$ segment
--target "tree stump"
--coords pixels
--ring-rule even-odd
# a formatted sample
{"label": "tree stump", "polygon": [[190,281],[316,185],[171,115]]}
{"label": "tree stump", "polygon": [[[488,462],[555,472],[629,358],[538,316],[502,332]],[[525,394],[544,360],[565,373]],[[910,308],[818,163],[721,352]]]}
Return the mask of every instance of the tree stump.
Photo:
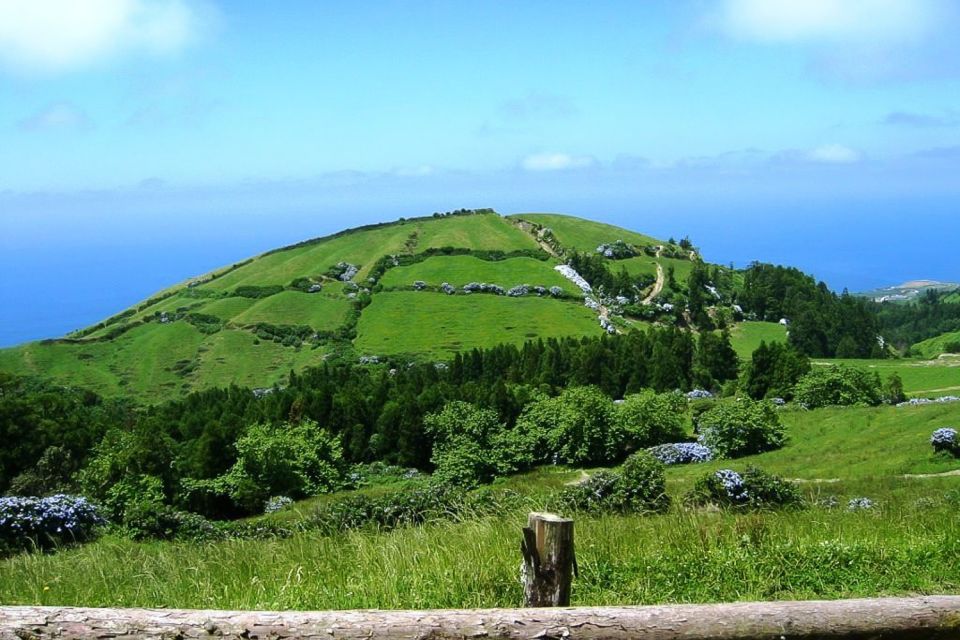
{"label": "tree stump", "polygon": [[520,545],[523,558],[521,574],[524,585],[524,607],[544,607],[569,606],[572,577],[575,567],[574,536],[574,521],[549,513],[529,513],[528,524],[523,530],[523,540]]}

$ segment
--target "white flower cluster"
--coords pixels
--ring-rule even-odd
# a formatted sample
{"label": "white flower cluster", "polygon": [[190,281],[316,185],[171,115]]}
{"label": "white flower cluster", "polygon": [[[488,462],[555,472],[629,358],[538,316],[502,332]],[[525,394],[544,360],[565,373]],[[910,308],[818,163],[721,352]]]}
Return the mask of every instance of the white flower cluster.
{"label": "white flower cluster", "polygon": [[601,311],[601,306],[599,302],[590,296],[586,296],[584,299],[584,306],[585,306],[595,311]]}
{"label": "white flower cluster", "polygon": [[498,295],[505,295],[505,291],[501,286],[494,284],[472,282],[463,286],[464,293],[472,293],[477,292],[492,293]]}
{"label": "white flower cluster", "polygon": [[424,290],[427,286],[427,282],[420,280],[418,280],[413,282],[413,288],[418,291]]}
{"label": "white flower cluster", "polygon": [[349,282],[355,277],[359,270],[358,266],[345,262],[340,262],[336,265],[336,269],[340,272],[338,279],[344,282]]}
{"label": "white flower cluster", "polygon": [[611,334],[615,334],[617,330],[615,326],[604,316],[599,316],[598,320],[601,327],[606,333]]}
{"label": "white flower cluster", "polygon": [[456,291],[455,287],[447,282],[441,284],[440,288],[442,292],[448,295],[454,295]]}
{"label": "white flower cluster", "polygon": [[364,365],[373,365],[381,363],[379,357],[380,356],[372,355],[370,356],[360,356],[359,360],[359,364]]}
{"label": "white flower cluster", "polygon": [[712,393],[706,390],[700,389],[695,389],[685,394],[688,399],[710,399],[714,397]]}
{"label": "white flower cluster", "polygon": [[928,404],[947,403],[956,402],[960,401],[960,397],[949,395],[947,396],[942,396],[935,398],[912,398],[904,402],[898,403],[896,406],[900,407],[905,406],[928,405]]}
{"label": "white flower cluster", "polygon": [[568,265],[558,265],[553,268],[560,273],[564,277],[570,281],[585,293],[588,294],[592,292],[592,288],[588,282],[574,269]]}

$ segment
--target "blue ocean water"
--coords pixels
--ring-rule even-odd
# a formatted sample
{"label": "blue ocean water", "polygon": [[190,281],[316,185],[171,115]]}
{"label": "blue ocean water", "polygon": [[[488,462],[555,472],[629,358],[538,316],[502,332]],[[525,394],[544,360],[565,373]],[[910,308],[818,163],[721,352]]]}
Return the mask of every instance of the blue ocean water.
{"label": "blue ocean water", "polygon": [[[432,208],[404,206],[350,207],[342,205],[263,211],[171,214],[162,210],[137,213],[55,211],[45,215],[5,212],[0,223],[0,346],[61,335],[105,318],[167,286],[273,248],[363,224],[431,213]],[[500,211],[556,210],[618,225],[662,238],[690,236],[710,262],[743,266],[754,260],[796,266],[814,275],[836,290],[862,291],[915,279],[960,280],[960,207],[956,201],[806,202],[748,205],[722,202],[655,205],[604,197],[583,201],[538,199],[536,203],[520,199],[492,204]],[[436,209],[458,208],[460,203]]]}

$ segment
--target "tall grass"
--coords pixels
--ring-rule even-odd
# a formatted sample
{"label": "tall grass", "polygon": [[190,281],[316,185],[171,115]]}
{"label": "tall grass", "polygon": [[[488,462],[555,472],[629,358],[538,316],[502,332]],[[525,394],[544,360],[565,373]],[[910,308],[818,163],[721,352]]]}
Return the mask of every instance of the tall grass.
{"label": "tall grass", "polygon": [[[52,554],[24,554],[0,562],[0,603],[13,604],[254,609],[425,608],[515,606],[520,604],[518,535],[527,511],[520,509],[492,518],[405,528],[388,533],[352,533],[332,538],[310,533],[281,540],[223,542],[211,544],[134,543],[113,537],[79,548]],[[958,482],[947,477],[919,484],[902,479],[874,489],[877,510],[851,513],[841,508],[775,513],[743,514],[676,508],[665,516],[577,517],[576,534],[580,577],[574,583],[572,598],[574,605],[597,605],[843,597],[960,592],[960,524],[950,490]]]}

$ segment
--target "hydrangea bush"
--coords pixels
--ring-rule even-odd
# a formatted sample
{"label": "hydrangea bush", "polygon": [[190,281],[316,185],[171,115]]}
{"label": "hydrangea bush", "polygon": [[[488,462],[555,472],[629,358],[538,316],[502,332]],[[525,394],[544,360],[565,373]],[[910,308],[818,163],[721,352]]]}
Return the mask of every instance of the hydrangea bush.
{"label": "hydrangea bush", "polygon": [[80,542],[93,538],[97,527],[106,524],[106,520],[100,515],[96,506],[84,497],[59,494],[45,498],[25,497],[0,497],[0,551],[51,546],[62,543]]}
{"label": "hydrangea bush", "polygon": [[870,510],[874,508],[874,503],[871,499],[864,497],[859,497],[853,498],[848,502],[848,511],[857,511]]}
{"label": "hydrangea bush", "polygon": [[700,416],[697,424],[700,430],[699,442],[711,449],[718,458],[735,458],[778,449],[786,443],[785,427],[772,404],[742,398],[732,403],[719,404],[705,412]]}
{"label": "hydrangea bush", "polygon": [[275,496],[270,498],[265,502],[264,509],[264,513],[276,513],[293,504],[293,499],[287,496]]}
{"label": "hydrangea bush", "polygon": [[731,469],[723,469],[709,473],[698,479],[693,489],[687,496],[687,502],[695,505],[714,504],[719,506],[749,509],[771,509],[801,506],[802,502],[801,494],[795,484],[777,476],[767,473],[756,467],[748,467],[743,475]]}
{"label": "hydrangea bush", "polygon": [[952,428],[947,427],[936,429],[932,434],[930,440],[933,447],[936,452],[947,452],[955,455],[960,454],[960,445],[957,438],[957,431]]}
{"label": "hydrangea bush", "polygon": [[699,443],[682,442],[680,443],[670,443],[648,448],[648,451],[656,458],[666,465],[672,465],[698,463],[706,462],[713,459],[713,453],[711,449]]}

